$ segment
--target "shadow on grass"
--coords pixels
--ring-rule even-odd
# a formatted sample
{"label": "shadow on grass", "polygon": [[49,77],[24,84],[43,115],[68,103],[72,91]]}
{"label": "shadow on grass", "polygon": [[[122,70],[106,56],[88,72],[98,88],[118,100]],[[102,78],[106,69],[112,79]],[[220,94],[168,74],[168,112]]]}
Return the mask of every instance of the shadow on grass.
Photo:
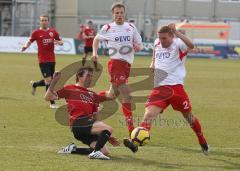
{"label": "shadow on grass", "polygon": [[240,169],[240,165],[236,163],[234,163],[226,160],[210,159],[213,160],[223,162],[224,162],[230,166],[224,166],[215,164],[213,165],[208,164],[202,165],[191,163],[191,161],[189,161],[189,164],[179,163],[168,163],[159,161],[155,161],[147,158],[136,158],[133,156],[126,156],[118,157],[112,156],[111,159],[112,160],[127,166],[126,164],[136,165],[136,167],[143,166],[154,166],[158,168],[167,169],[187,169],[191,168],[191,169],[195,168],[206,169],[214,169],[218,170],[227,169]]}
{"label": "shadow on grass", "polygon": [[111,160],[115,161],[119,163],[126,164],[136,165],[138,167],[143,165],[144,166],[153,166],[161,168],[170,169],[181,169],[182,167],[181,165],[175,164],[164,163],[152,160],[150,160],[146,158],[141,158],[143,159],[132,157],[134,156],[125,156],[119,157],[113,156],[112,155]]}
{"label": "shadow on grass", "polygon": [[[216,151],[216,149],[210,147],[210,148],[209,156],[220,156],[227,157],[236,158],[240,158],[240,154],[238,152],[238,155],[235,151],[234,153],[229,151]],[[169,146],[166,148],[175,149],[173,150],[183,151],[189,153],[197,153],[201,152],[200,146],[198,151],[198,149],[194,149],[183,147],[173,147]]]}
{"label": "shadow on grass", "polygon": [[230,160],[222,159],[210,158],[210,160],[218,161],[219,162],[223,162],[229,165],[233,165],[231,166],[235,168],[233,169],[239,169],[240,171],[240,161],[239,163],[235,163],[231,161],[230,162],[231,158]]}
{"label": "shadow on grass", "polygon": [[20,99],[15,98],[11,97],[0,97],[0,100],[6,100],[19,101]]}
{"label": "shadow on grass", "polygon": [[[240,158],[240,154],[235,152],[235,153],[228,151],[215,151],[217,150],[213,148],[212,152],[210,147],[210,151],[208,156],[205,156],[210,160],[212,160],[225,163],[226,164],[231,165],[229,166],[205,166],[204,167],[208,167],[213,168],[211,167],[218,169],[240,169],[240,163],[235,163],[231,161],[230,162],[231,158]],[[173,147],[169,146],[165,148],[167,148],[176,150],[181,151],[188,153],[196,153],[196,154],[201,152],[201,151],[200,147],[198,151],[198,149],[194,149],[182,147]],[[215,158],[217,157],[221,157],[219,156],[224,157],[228,157],[229,159],[230,160]],[[198,167],[203,167],[203,166],[195,166]]]}

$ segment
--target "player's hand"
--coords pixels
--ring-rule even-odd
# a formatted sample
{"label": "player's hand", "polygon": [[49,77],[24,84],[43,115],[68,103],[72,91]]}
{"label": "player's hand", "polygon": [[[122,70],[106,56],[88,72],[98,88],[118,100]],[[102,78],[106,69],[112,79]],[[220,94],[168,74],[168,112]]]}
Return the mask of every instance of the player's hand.
{"label": "player's hand", "polygon": [[111,145],[112,143],[112,146],[116,147],[114,146],[119,146],[120,144],[120,143],[117,138],[113,137],[110,137],[108,141]]}
{"label": "player's hand", "polygon": [[153,74],[155,69],[155,68],[150,66],[150,70]]}
{"label": "player's hand", "polygon": [[154,68],[154,63],[153,60],[149,67],[151,72],[154,72],[155,66]]}
{"label": "player's hand", "polygon": [[97,61],[98,59],[98,55],[94,56],[93,55],[91,59],[94,61]]}
{"label": "player's hand", "polygon": [[54,72],[53,76],[53,80],[57,81],[58,80],[61,78],[61,72],[57,71],[55,72]]}
{"label": "player's hand", "polygon": [[24,46],[23,46],[21,50],[22,53],[24,51],[28,48]]}
{"label": "player's hand", "polygon": [[57,45],[63,46],[61,45],[63,45],[63,41],[62,40],[58,41],[60,40],[54,40],[54,44]]}
{"label": "player's hand", "polygon": [[176,27],[174,23],[169,24],[168,26],[173,32],[174,34],[176,31]]}
{"label": "player's hand", "polygon": [[142,45],[136,44],[138,43],[133,43],[133,48],[135,52],[140,52],[138,51],[142,50]]}

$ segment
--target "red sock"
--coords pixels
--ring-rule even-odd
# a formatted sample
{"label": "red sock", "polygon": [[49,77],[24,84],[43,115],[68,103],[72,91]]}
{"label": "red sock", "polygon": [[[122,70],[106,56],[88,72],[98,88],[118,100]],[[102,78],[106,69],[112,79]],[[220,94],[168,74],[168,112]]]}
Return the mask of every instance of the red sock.
{"label": "red sock", "polygon": [[145,122],[142,122],[140,125],[140,126],[146,128],[149,132],[151,128],[151,125]]}
{"label": "red sock", "polygon": [[201,144],[205,144],[206,142],[206,141],[203,135],[201,128],[201,126],[197,118],[195,117],[193,122],[191,126],[191,127],[196,134],[198,138],[199,143]]}
{"label": "red sock", "polygon": [[125,117],[125,118],[128,128],[129,133],[131,133],[134,128],[133,122],[133,118],[131,108],[131,103],[122,103],[122,110]]}

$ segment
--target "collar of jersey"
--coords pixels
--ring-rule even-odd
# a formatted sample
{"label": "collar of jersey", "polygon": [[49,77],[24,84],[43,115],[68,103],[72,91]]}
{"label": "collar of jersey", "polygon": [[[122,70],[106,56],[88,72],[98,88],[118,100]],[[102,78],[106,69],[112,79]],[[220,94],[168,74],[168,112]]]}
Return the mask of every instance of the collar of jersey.
{"label": "collar of jersey", "polygon": [[43,27],[40,27],[40,30],[47,31],[50,29],[49,27],[45,30],[41,28]]}

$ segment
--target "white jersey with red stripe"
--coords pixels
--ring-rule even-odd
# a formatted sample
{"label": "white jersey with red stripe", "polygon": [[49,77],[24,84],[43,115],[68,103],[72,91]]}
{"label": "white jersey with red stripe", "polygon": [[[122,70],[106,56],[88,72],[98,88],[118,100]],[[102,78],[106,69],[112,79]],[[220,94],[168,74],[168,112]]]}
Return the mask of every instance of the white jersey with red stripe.
{"label": "white jersey with red stripe", "polygon": [[126,22],[125,21],[123,25],[118,25],[114,22],[109,24],[104,25],[97,35],[96,37],[101,41],[106,41],[106,45],[109,50],[109,55],[111,59],[118,59],[123,60],[131,64],[133,63],[134,57],[134,51],[133,47],[136,46],[142,47],[142,39],[135,26],[131,23]]}
{"label": "white jersey with red stripe", "polygon": [[163,48],[160,43],[159,39],[156,39],[154,43],[154,54],[155,60],[154,67],[155,65],[154,83],[154,87],[157,87],[163,85],[171,85],[184,84],[184,80],[186,75],[186,71],[185,64],[186,58],[183,57],[187,55],[188,49],[185,43],[179,38],[174,38],[172,44],[167,48]]}

